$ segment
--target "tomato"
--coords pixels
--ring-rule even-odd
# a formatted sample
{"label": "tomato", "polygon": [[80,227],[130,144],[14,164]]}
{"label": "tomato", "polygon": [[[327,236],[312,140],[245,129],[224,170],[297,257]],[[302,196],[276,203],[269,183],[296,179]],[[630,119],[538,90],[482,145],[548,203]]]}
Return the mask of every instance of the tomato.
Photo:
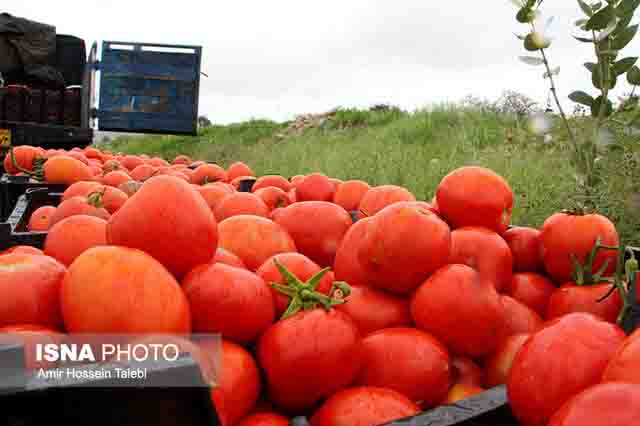
{"label": "tomato", "polygon": [[362,339],[362,348],[363,356],[362,367],[355,383],[359,385],[381,387],[396,390],[415,402],[427,407],[434,407],[445,398],[451,383],[450,356],[445,346],[428,333],[416,329],[399,327],[383,329],[372,333]]}
{"label": "tomato", "polygon": [[155,167],[149,164],[144,164],[138,166],[131,170],[130,175],[133,180],[140,181],[144,181],[155,175],[158,171],[157,167]]}
{"label": "tomato", "polygon": [[449,227],[434,214],[414,206],[398,203],[389,206],[377,213],[367,224],[364,240],[358,252],[359,260],[366,270],[367,284],[399,294],[408,294],[420,285],[428,276],[449,261],[451,237]]}
{"label": "tomato", "polygon": [[86,197],[80,196],[75,196],[60,203],[51,216],[49,220],[49,227],[52,227],[63,219],[77,215],[87,215],[96,217],[105,220],[109,220],[111,216],[107,210],[99,202],[89,201]]}
{"label": "tomato", "polygon": [[596,315],[609,322],[615,323],[623,305],[619,292],[616,290],[603,301],[597,301],[608,293],[612,284],[606,283],[591,285],[578,285],[572,281],[564,284],[552,293],[547,306],[546,318],[551,319],[559,317],[571,312],[587,312]]}
{"label": "tomato", "polygon": [[236,426],[289,426],[289,420],[288,418],[275,413],[270,413],[265,412],[261,413],[253,414],[241,420]]}
{"label": "tomato", "polygon": [[241,419],[251,412],[257,401],[262,387],[259,369],[252,355],[245,348],[224,339],[222,343],[220,365],[221,363],[221,374],[219,386],[212,390],[212,399],[221,420],[222,426],[233,426]]}
{"label": "tomato", "polygon": [[148,160],[148,164],[155,167],[168,167],[169,165],[169,163],[165,160],[161,158],[155,157]]}
{"label": "tomato", "polygon": [[503,292],[524,304],[538,313],[540,316],[545,317],[549,298],[556,288],[552,282],[542,275],[535,273],[517,273],[512,276],[511,282],[503,289]]}
{"label": "tomato", "polygon": [[485,361],[484,366],[483,386],[490,388],[507,383],[508,375],[513,363],[515,357],[526,341],[530,336],[530,334],[514,334],[503,340],[498,346],[494,354]]}
{"label": "tomato", "polygon": [[3,164],[7,174],[15,175],[20,172],[19,168],[29,171],[33,171],[34,167],[34,160],[43,157],[42,152],[38,148],[26,145],[23,145],[12,148],[12,149],[18,168],[13,165],[12,157],[10,152],[5,155]]}
{"label": "tomato", "polygon": [[360,203],[365,194],[370,188],[369,184],[360,180],[350,180],[342,183],[336,190],[333,197],[333,202],[348,211],[357,210]]}
{"label": "tomato", "polygon": [[351,286],[351,293],[346,299],[346,304],[336,306],[337,309],[349,315],[357,325],[362,335],[365,336],[375,331],[392,327],[408,327],[412,325],[412,321],[409,308],[409,300],[404,298],[399,297],[371,288],[364,286]]}
{"label": "tomato", "polygon": [[461,384],[470,385],[478,387],[482,386],[483,378],[483,373],[481,369],[474,361],[469,358],[458,356],[453,356],[451,361],[452,377],[452,384]]}
{"label": "tomato", "polygon": [[211,210],[214,212],[216,207],[220,202],[224,198],[228,195],[234,193],[234,190],[224,185],[208,184],[203,186],[195,185],[194,188],[203,198]]}
{"label": "tomato", "polygon": [[493,283],[498,292],[510,282],[512,277],[513,263],[512,255],[508,245],[498,234],[485,228],[473,227],[464,227],[454,230],[451,234],[451,250],[449,263],[456,264],[465,264],[475,269],[486,279]]}
{"label": "tomato", "polygon": [[[619,238],[614,224],[604,216],[597,214],[575,215],[564,213],[557,213],[546,219],[541,229],[541,234],[543,261],[546,270],[557,283],[571,282],[574,265],[571,257],[572,253],[582,266],[599,237],[602,245],[615,246],[619,245]],[[607,260],[608,264],[605,274],[611,274],[615,269],[615,259],[617,254],[616,250],[600,250],[592,265],[592,272],[596,273]]]}
{"label": "tomato", "polygon": [[365,218],[352,225],[345,234],[336,252],[334,264],[334,271],[336,279],[341,281],[345,281],[354,286],[366,286],[368,281],[367,272],[363,263],[360,259],[359,254],[360,248],[364,245],[367,234],[368,226],[368,222],[372,220],[371,218]]}
{"label": "tomato", "polygon": [[161,263],[179,279],[196,266],[206,263],[212,259],[215,253],[218,241],[217,223],[209,207],[199,194],[187,183],[170,176],[157,176],[148,180],[110,219],[107,230],[108,241],[110,244],[140,249],[151,255]]}
{"label": "tomato", "polygon": [[474,358],[491,354],[497,346],[503,318],[502,307],[499,296],[491,282],[481,277],[479,273],[465,265],[447,265],[437,271],[422,284],[413,294],[410,308],[413,319],[417,327],[432,334],[446,344],[453,353]]}
{"label": "tomato", "polygon": [[252,170],[249,166],[242,162],[235,162],[228,167],[227,171],[227,177],[228,181],[232,181],[234,179],[238,177],[245,176],[254,176],[254,172]]}
{"label": "tomato", "polygon": [[331,396],[314,414],[310,422],[311,426],[369,426],[383,424],[395,420],[420,414],[420,408],[409,399],[397,392],[387,388],[371,387],[354,387],[339,392]]}
{"label": "tomato", "polygon": [[187,299],[175,278],[158,262],[147,254],[139,250],[113,246],[103,246],[89,249],[77,257],[69,269],[62,283],[60,297],[64,322],[67,331],[71,333],[189,333],[191,329],[191,318]]}
{"label": "tomato", "polygon": [[279,188],[285,191],[285,192],[289,192],[292,188],[292,184],[288,180],[282,176],[276,175],[266,175],[258,178],[255,182],[252,188],[252,193],[262,188],[270,186],[274,186]]}
{"label": "tomato", "polygon": [[300,183],[295,186],[296,190],[296,196],[298,201],[321,201],[328,202],[332,201],[335,190],[334,186],[327,176],[319,173],[312,173],[304,178]]}
{"label": "tomato", "polygon": [[240,258],[234,254],[229,251],[222,248],[218,248],[215,253],[213,261],[219,263],[227,264],[227,265],[246,269],[246,267]]}
{"label": "tomato", "polygon": [[126,168],[130,171],[141,165],[145,164],[144,160],[141,158],[136,156],[130,155],[125,155],[121,163]]}
{"label": "tomato", "polygon": [[[102,168],[105,175],[111,172],[121,170],[123,167],[119,161],[114,159],[111,159],[104,162]],[[126,173],[124,174],[128,176]]]}
{"label": "tomato", "polygon": [[269,390],[270,400],[285,410],[295,412],[311,408],[319,401],[352,384],[361,365],[361,337],[356,325],[347,315],[334,309],[328,310],[318,308],[310,310],[304,310],[277,322],[265,331],[258,341],[257,354],[260,365],[264,371]]}
{"label": "tomato", "polygon": [[182,287],[189,301],[191,312],[194,332],[205,333],[221,333],[224,338],[243,344],[252,342],[273,323],[275,317],[273,296],[269,287],[259,276],[245,269],[237,268],[219,263],[211,263],[205,267],[199,267],[187,274],[182,283]]}
{"label": "tomato", "polygon": [[640,384],[640,370],[638,367],[640,364],[640,329],[637,329],[631,336],[627,337],[625,341],[615,353],[609,362],[603,374],[602,382],[613,381],[622,381],[630,383]]}
{"label": "tomato", "polygon": [[73,197],[77,196],[81,196],[85,197],[95,189],[102,187],[99,182],[91,181],[81,181],[73,184],[68,187],[63,193],[61,198],[61,202]]}
{"label": "tomato", "polygon": [[110,186],[118,188],[123,184],[131,180],[129,174],[122,170],[117,170],[106,173],[99,181],[104,185]]}
{"label": "tomato", "polygon": [[[312,278],[316,274],[321,271],[321,267],[304,255],[299,253],[281,253],[271,257],[257,269],[256,274],[268,284],[271,289],[275,306],[276,317],[280,317],[286,310],[291,300],[288,296],[270,287],[272,283],[287,285],[287,282],[278,269],[275,263],[276,260],[302,281],[306,281]],[[321,280],[315,290],[328,295],[334,281],[334,276],[332,272],[328,272]]]}
{"label": "tomato", "polygon": [[240,192],[234,192],[234,193],[224,196],[217,204],[214,209],[215,216],[218,221],[221,221],[232,216],[243,215],[251,215],[260,216],[265,218],[269,216],[269,208],[261,198],[252,193]]}
{"label": "tomato", "polygon": [[204,164],[197,166],[191,178],[190,177],[190,182],[198,185],[202,185],[208,183],[220,181],[225,182],[228,178],[226,171],[220,166],[215,164]]}
{"label": "tomato", "polygon": [[567,400],[587,388],[600,382],[604,369],[616,350],[624,342],[625,335],[619,327],[604,321],[593,315],[585,313],[571,313],[548,323],[528,339],[515,357],[507,382],[507,394],[514,415],[525,424],[544,424]]}
{"label": "tomato", "polygon": [[276,254],[297,251],[294,241],[283,227],[268,219],[252,215],[238,215],[226,219],[218,224],[219,240],[219,246],[236,254],[250,270],[255,271],[270,257]]}
{"label": "tomato", "polygon": [[30,246],[21,245],[19,246],[15,246],[7,249],[1,252],[0,251],[0,255],[4,255],[13,253],[20,254],[28,254],[43,255],[44,253],[43,251],[37,248]]}
{"label": "tomato", "polygon": [[364,194],[358,207],[359,211],[359,219],[373,216],[386,207],[397,202],[408,201],[416,201],[415,196],[407,189],[399,186],[391,185],[382,185],[370,189]]}
{"label": "tomato", "polygon": [[193,162],[190,157],[189,157],[185,155],[178,155],[172,162],[173,165],[181,164],[184,165],[188,165],[192,163]]}
{"label": "tomato", "polygon": [[20,324],[32,324],[59,330],[62,325],[62,321],[59,295],[61,283],[65,275],[66,269],[63,265],[51,257],[40,255],[12,253],[0,256],[0,306],[0,326],[4,326]]}
{"label": "tomato", "polygon": [[542,247],[540,237],[541,232],[537,229],[528,227],[510,227],[502,236],[509,246],[513,255],[514,267],[514,271],[519,272],[540,272],[544,270],[544,266],[542,260]]}
{"label": "tomato", "polygon": [[292,237],[299,252],[305,255],[323,267],[332,266],[335,258],[336,252],[344,236],[353,222],[348,212],[335,204],[323,201],[304,201],[295,203],[283,209],[274,218],[275,222],[282,226]]}
{"label": "tomato", "polygon": [[543,320],[535,311],[518,301],[506,295],[499,296],[503,306],[503,320],[501,328],[498,334],[500,342],[512,335],[526,333],[533,333],[539,330],[543,325]]}
{"label": "tomato", "polygon": [[277,208],[282,208],[286,207],[291,204],[291,202],[287,193],[281,189],[276,187],[265,187],[257,190],[254,194],[263,200],[263,201],[267,206],[270,211],[271,211]]}
{"label": "tomato", "polygon": [[107,245],[106,228],[107,230],[107,222],[101,218],[85,215],[76,215],[64,219],[56,223],[49,231],[45,240],[44,247],[44,253],[54,258],[67,266],[71,265],[78,256],[91,247],[102,246]]}
{"label": "tomato", "polygon": [[67,155],[62,155],[57,157],[49,158],[44,164],[43,169],[45,181],[52,184],[59,184],[70,185],[76,182],[82,181],[93,180],[94,174],[88,165],[77,159]]}
{"label": "tomato", "polygon": [[443,218],[454,228],[474,226],[487,228],[499,234],[505,232],[510,223],[513,204],[513,192],[509,185],[503,177],[486,168],[474,166],[467,166],[456,169],[444,177],[437,187],[436,194],[437,206]]}
{"label": "tomato", "polygon": [[567,402],[551,419],[548,426],[598,426],[602,425],[613,426],[628,426],[640,423],[640,384],[616,383],[607,383],[593,386],[580,393]]}
{"label": "tomato", "polygon": [[49,229],[51,216],[55,213],[57,207],[51,206],[43,206],[36,209],[32,214],[27,225],[27,229],[32,232],[45,231]]}
{"label": "tomato", "polygon": [[456,384],[452,386],[443,402],[444,405],[450,405],[478,394],[482,393],[486,390],[479,386],[474,385],[470,384]]}

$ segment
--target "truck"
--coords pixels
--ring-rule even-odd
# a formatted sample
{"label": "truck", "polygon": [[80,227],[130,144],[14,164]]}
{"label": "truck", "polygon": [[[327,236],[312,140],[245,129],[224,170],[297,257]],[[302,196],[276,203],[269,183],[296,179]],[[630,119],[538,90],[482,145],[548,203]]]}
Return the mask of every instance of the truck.
{"label": "truck", "polygon": [[96,130],[125,133],[196,135],[198,125],[198,106],[202,50],[202,46],[110,41],[93,42],[87,55],[86,41],[72,35],[58,34],[53,26],[2,13],[0,17],[0,145],[3,157],[10,147],[20,145],[40,146],[46,149],[60,149],[83,148],[92,144]]}

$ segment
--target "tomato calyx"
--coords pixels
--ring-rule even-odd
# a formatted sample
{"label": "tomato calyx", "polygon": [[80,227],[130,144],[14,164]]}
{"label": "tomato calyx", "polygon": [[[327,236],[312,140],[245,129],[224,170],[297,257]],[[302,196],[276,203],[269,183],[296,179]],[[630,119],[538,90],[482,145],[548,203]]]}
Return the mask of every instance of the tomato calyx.
{"label": "tomato calyx", "polygon": [[601,240],[599,236],[587,257],[584,264],[581,264],[574,253],[570,253],[570,256],[574,265],[573,279],[576,284],[580,286],[598,284],[607,281],[603,276],[604,272],[609,268],[610,259],[606,259],[599,269],[593,274],[593,263],[600,250],[604,249],[609,250],[618,250],[618,247],[602,245]]}
{"label": "tomato calyx", "polygon": [[327,267],[314,274],[308,281],[303,282],[281,264],[274,258],[274,263],[287,283],[287,285],[274,282],[269,283],[273,288],[290,298],[290,303],[280,319],[285,319],[297,313],[302,310],[311,310],[320,307],[329,310],[335,306],[346,303],[345,299],[351,292],[351,287],[345,282],[339,281],[333,282],[331,289],[328,296],[317,291],[316,289],[322,279],[331,269]]}
{"label": "tomato calyx", "polygon": [[44,163],[48,160],[42,157],[38,157],[34,158],[32,165],[33,171],[22,168],[18,163],[13,149],[10,149],[10,155],[11,161],[14,168],[32,178],[40,182],[44,180]]}
{"label": "tomato calyx", "polygon": [[86,198],[88,204],[94,207],[98,208],[102,208],[104,207],[103,198],[105,194],[106,190],[106,187],[103,187],[103,189],[90,193]]}

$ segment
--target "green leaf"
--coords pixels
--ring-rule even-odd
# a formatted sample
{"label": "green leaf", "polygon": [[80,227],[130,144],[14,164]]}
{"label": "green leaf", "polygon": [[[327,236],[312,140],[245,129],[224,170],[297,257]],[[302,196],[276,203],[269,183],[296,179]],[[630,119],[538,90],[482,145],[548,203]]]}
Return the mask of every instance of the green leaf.
{"label": "green leaf", "polygon": [[639,26],[638,24],[631,26],[626,28],[616,35],[612,43],[612,48],[619,50],[621,50],[627,46],[635,36],[638,30]]}
{"label": "green leaf", "polygon": [[640,85],[640,69],[638,66],[634,66],[627,72],[626,76],[628,83],[632,85]]}
{"label": "green leaf", "polygon": [[574,91],[568,96],[571,101],[587,106],[591,106],[594,102],[594,98],[588,94],[582,91]]}
{"label": "green leaf", "polygon": [[576,21],[575,21],[574,25],[579,28],[582,28],[588,21],[588,19],[580,19]]}
{"label": "green leaf", "polygon": [[585,1],[581,0],[578,0],[578,3],[580,7],[585,14],[590,17],[593,16],[593,12],[594,13],[590,5],[588,5]]}
{"label": "green leaf", "polygon": [[617,76],[625,73],[628,71],[634,66],[638,59],[638,57],[628,57],[620,60],[614,63],[612,67],[612,72]]}
{"label": "green leaf", "polygon": [[615,10],[610,4],[608,6],[599,11],[590,18],[586,25],[586,30],[596,30],[596,31],[605,29],[615,17]]}
{"label": "green leaf", "polygon": [[633,14],[633,13],[640,5],[640,0],[622,0],[622,1],[618,7],[617,6],[616,13],[620,16],[625,16],[629,13]]}
{"label": "green leaf", "polygon": [[585,68],[589,70],[591,72],[593,72],[597,65],[596,63],[586,62],[588,63],[584,63]]}
{"label": "green leaf", "polygon": [[626,15],[618,18],[621,20],[619,21],[618,26],[616,30],[613,34],[616,36],[618,35],[626,29],[629,25],[633,17],[633,13],[631,13]]}
{"label": "green leaf", "polygon": [[[592,83],[594,87],[600,90],[602,90],[601,77],[601,68],[599,64],[598,66],[596,66],[592,73]],[[617,82],[617,76],[613,75],[612,74],[608,89],[612,89],[616,86]]]}

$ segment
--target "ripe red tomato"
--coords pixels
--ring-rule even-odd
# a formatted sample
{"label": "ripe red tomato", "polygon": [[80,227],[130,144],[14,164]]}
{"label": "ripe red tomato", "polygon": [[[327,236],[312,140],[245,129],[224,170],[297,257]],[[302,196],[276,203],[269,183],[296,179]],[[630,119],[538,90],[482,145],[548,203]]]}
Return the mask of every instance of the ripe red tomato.
{"label": "ripe red tomato", "polygon": [[292,237],[299,252],[305,255],[322,267],[333,266],[336,252],[345,234],[353,222],[348,212],[336,204],[324,201],[307,201],[295,203],[281,210],[274,217],[274,221],[283,227]]}
{"label": "ripe red tomato", "polygon": [[441,214],[453,228],[472,226],[484,227],[501,234],[505,232],[510,222],[513,203],[513,193],[509,185],[504,178],[492,171],[483,167],[467,166],[454,170],[442,179],[436,191],[437,206]]}
{"label": "ripe red tomato", "polygon": [[328,311],[322,308],[304,310],[277,322],[267,329],[258,342],[257,352],[259,363],[263,369],[268,386],[271,401],[285,410],[294,412],[310,408],[321,400],[350,385],[355,378],[361,365],[361,337],[356,325],[347,315],[334,309]]}
{"label": "ripe red tomato", "polygon": [[543,320],[535,311],[518,301],[505,294],[500,296],[503,307],[503,323],[499,333],[499,342],[500,342],[512,335],[525,333],[529,334],[534,333],[540,329],[543,324]]}
{"label": "ripe red tomato", "polygon": [[640,358],[640,329],[638,329],[632,335],[628,337],[611,359],[604,372],[602,382],[613,381],[621,381],[631,383],[640,384]]}
{"label": "ripe red tomato", "polygon": [[606,283],[593,285],[585,285],[581,286],[571,282],[564,284],[553,292],[549,300],[547,308],[546,318],[551,319],[559,317],[571,312],[588,312],[600,317],[609,322],[615,323],[622,308],[623,303],[619,293],[615,291],[604,300],[600,302],[597,301],[607,294],[611,288],[611,284]]}
{"label": "ripe red tomato", "polygon": [[245,349],[234,343],[223,340],[221,350],[221,374],[219,386],[212,389],[212,399],[222,420],[222,426],[232,426],[249,413],[256,403],[261,389],[260,371],[252,355]]}
{"label": "ripe red tomato", "polygon": [[357,210],[360,203],[365,194],[370,188],[369,184],[360,180],[350,180],[342,183],[336,190],[333,197],[333,202],[348,211]]}
{"label": "ripe red tomato", "polygon": [[[602,245],[615,246],[619,245],[619,238],[614,224],[607,218],[598,214],[574,215],[563,213],[557,213],[546,219],[541,229],[541,235],[543,259],[546,270],[557,283],[571,282],[574,269],[571,253],[575,256],[582,265],[599,237]],[[606,273],[611,274],[615,269],[615,259],[617,254],[615,250],[601,250],[596,257],[591,269],[593,273],[598,271],[605,261],[609,261]]]}
{"label": "ripe red tomato", "polygon": [[538,229],[526,227],[510,227],[502,236],[510,247],[514,261],[514,272],[539,272],[544,270],[544,266],[542,260],[542,247],[540,237],[540,232]]}
{"label": "ripe red tomato", "polygon": [[265,202],[259,197],[253,193],[239,192],[235,192],[225,196],[218,202],[213,210],[217,221],[220,222],[227,218],[239,215],[251,215],[260,216],[265,218],[269,216],[269,209]]}
{"label": "ripe red tomato", "polygon": [[450,356],[445,346],[428,333],[410,328],[390,328],[377,331],[367,336],[362,340],[363,354],[362,367],[355,383],[359,385],[381,387],[395,390],[424,407],[433,407],[439,404],[445,397],[451,384]]}
{"label": "ripe red tomato", "polygon": [[475,269],[486,279],[493,283],[498,292],[511,281],[513,266],[512,254],[506,242],[496,233],[485,228],[475,227],[465,227],[454,230],[451,234],[451,250],[449,264],[465,264]]}
{"label": "ripe red tomato", "polygon": [[289,426],[289,419],[281,415],[274,413],[265,412],[261,412],[246,417],[239,422],[236,426]]}
{"label": "ripe red tomato", "polygon": [[231,252],[222,248],[218,248],[214,256],[213,262],[221,263],[225,264],[239,268],[246,269],[246,267],[240,258]]}
{"label": "ripe red tomato", "polygon": [[514,360],[507,383],[507,392],[511,407],[516,417],[525,424],[544,424],[565,402],[578,393],[591,386],[599,383],[606,365],[625,338],[623,331],[615,325],[604,321],[594,315],[585,313],[571,313],[548,323],[539,331],[531,336],[520,350]]}
{"label": "ripe red tomato", "polygon": [[[260,277],[268,284],[272,294],[275,305],[275,314],[278,319],[286,310],[291,301],[290,297],[278,291],[271,287],[272,283],[287,285],[287,282],[278,269],[275,263],[276,260],[294,275],[304,282],[308,281],[316,274],[321,271],[321,267],[304,255],[299,253],[280,253],[269,258],[257,269],[256,274]],[[315,290],[328,295],[334,281],[333,273],[329,271],[321,280]]]}
{"label": "ripe red tomato", "polygon": [[503,312],[499,296],[491,282],[483,279],[478,272],[465,265],[447,265],[436,272],[417,289],[412,298],[410,307],[412,316],[417,327],[432,334],[446,344],[449,349],[455,354],[472,357],[480,357],[488,355],[494,351],[498,343],[498,334],[502,326]]}
{"label": "ripe red tomato", "polygon": [[364,286],[351,286],[351,293],[346,299],[346,303],[335,307],[337,309],[349,315],[357,325],[362,335],[365,336],[372,332],[386,328],[393,327],[412,326],[412,320],[409,308],[409,300],[404,298],[399,297],[371,288]]}
{"label": "ripe red tomato", "polygon": [[420,412],[420,408],[414,403],[403,395],[390,389],[373,387],[354,387],[336,393],[329,398],[311,418],[310,426],[369,426],[383,424],[395,420],[416,415]]}
{"label": "ripe red tomato", "polygon": [[640,420],[640,385],[625,383],[607,383],[593,386],[580,393],[567,402],[551,419],[548,426],[598,426],[602,425],[613,426],[627,426],[639,424]]}
{"label": "ripe red tomato", "polygon": [[483,374],[481,369],[474,361],[469,358],[456,355],[452,357],[451,368],[452,366],[452,383],[457,384],[462,384],[482,387],[482,376]]}
{"label": "ripe red tomato", "polygon": [[485,361],[484,366],[484,371],[483,386],[490,388],[507,383],[508,375],[516,355],[530,336],[530,334],[515,334],[503,340],[499,345],[494,354]]}
{"label": "ripe red tomato", "polygon": [[219,263],[211,263],[204,267],[195,269],[186,276],[182,283],[182,287],[189,301],[191,312],[194,332],[205,333],[221,333],[224,338],[243,344],[252,342],[273,323],[275,316],[274,302],[270,287],[258,275],[246,270]]}
{"label": "ripe red tomato", "polygon": [[361,219],[365,217],[372,217],[386,207],[397,202],[416,201],[415,197],[408,189],[395,185],[384,185],[371,188],[364,194],[358,207],[359,211],[358,218]]}
{"label": "ripe red tomato", "polygon": [[512,279],[503,290],[503,292],[524,304],[538,313],[540,316],[545,317],[549,298],[556,288],[554,284],[547,278],[537,273],[517,273],[512,275]]}
{"label": "ripe red tomato", "polygon": [[420,285],[432,273],[447,263],[450,254],[451,234],[448,225],[434,214],[423,209],[403,203],[397,203],[384,208],[368,221],[364,239],[358,253],[360,261],[366,272],[367,284],[399,294],[408,294]]}
{"label": "ripe red tomato", "polygon": [[334,184],[330,181],[328,177],[319,173],[313,173],[308,175],[296,185],[295,184],[297,200],[302,202],[305,201],[323,201],[328,202],[332,201],[335,190]]}
{"label": "ripe red tomato", "polygon": [[0,326],[23,324],[29,324],[38,325],[59,330],[62,326],[62,320],[60,302],[60,288],[66,272],[66,268],[56,260],[48,256],[31,254],[12,253],[0,256],[0,316]]}
{"label": "ripe red tomato", "polygon": [[336,252],[334,267],[334,272],[336,280],[348,282],[351,286],[367,286],[367,273],[364,265],[361,261],[358,253],[363,246],[366,240],[368,226],[368,222],[373,218],[366,218],[358,221],[349,228]]}

